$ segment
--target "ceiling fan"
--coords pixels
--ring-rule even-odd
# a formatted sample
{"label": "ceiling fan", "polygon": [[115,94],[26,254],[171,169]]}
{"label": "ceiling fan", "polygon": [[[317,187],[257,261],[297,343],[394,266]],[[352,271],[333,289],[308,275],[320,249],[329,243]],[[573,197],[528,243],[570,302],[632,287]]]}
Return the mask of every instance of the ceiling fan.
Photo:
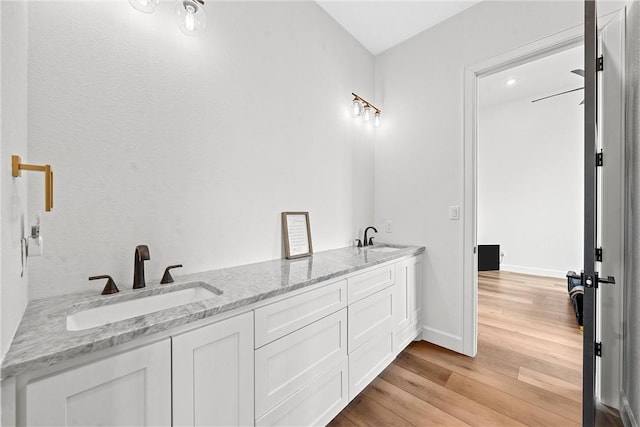
{"label": "ceiling fan", "polygon": [[[584,87],[579,87],[581,88],[578,88],[554,94],[540,98],[530,101],[533,103],[554,97],[584,89]],[[571,70],[571,72],[584,78],[584,70],[582,69],[573,69],[575,70]],[[583,105],[584,103],[584,98],[579,104],[579,105]]]}

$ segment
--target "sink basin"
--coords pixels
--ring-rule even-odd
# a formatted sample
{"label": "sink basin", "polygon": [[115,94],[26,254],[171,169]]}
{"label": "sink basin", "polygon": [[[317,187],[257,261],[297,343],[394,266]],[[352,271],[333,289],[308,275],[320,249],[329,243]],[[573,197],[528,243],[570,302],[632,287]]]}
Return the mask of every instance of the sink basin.
{"label": "sink basin", "polygon": [[379,246],[375,246],[368,249],[369,251],[374,252],[394,252],[406,248],[406,246],[399,246],[385,245],[381,245]]}
{"label": "sink basin", "polygon": [[167,309],[213,298],[221,294],[222,292],[200,281],[192,284],[186,284],[174,290],[168,289],[165,293],[152,294],[158,290],[147,290],[147,296],[136,294],[123,295],[121,300],[71,313],[67,315],[67,330],[72,331],[83,330]]}
{"label": "sink basin", "polygon": [[394,252],[401,249],[402,248],[384,247],[379,247],[377,248],[373,248],[369,249],[370,251],[377,252]]}

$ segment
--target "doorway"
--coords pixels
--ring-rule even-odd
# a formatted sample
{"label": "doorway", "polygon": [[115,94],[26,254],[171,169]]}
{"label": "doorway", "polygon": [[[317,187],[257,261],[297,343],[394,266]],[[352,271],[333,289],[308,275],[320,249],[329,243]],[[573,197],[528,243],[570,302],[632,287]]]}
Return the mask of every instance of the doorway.
{"label": "doorway", "polygon": [[[464,339],[463,350],[465,354],[473,356],[477,353],[478,345],[477,327],[478,309],[477,254],[476,249],[477,217],[476,188],[478,124],[478,83],[480,78],[523,64],[578,45],[583,40],[584,26],[579,26],[465,68],[465,114],[464,175],[463,240],[464,310],[463,327]],[[624,161],[623,142],[620,131],[624,128],[624,65],[624,9],[600,18],[598,26],[604,54],[604,65],[608,72],[600,74],[603,88],[607,89],[600,98],[604,106],[604,118],[599,124],[601,139],[607,142],[608,164],[602,171],[604,194],[600,217],[604,219],[603,236],[599,242],[608,247],[611,255],[599,264],[601,274],[622,277],[622,253],[618,248],[623,246],[624,234],[623,218],[624,192],[624,180],[619,177]],[[614,287],[600,287],[598,328],[601,332],[602,347],[609,349],[597,361],[597,385],[594,391],[599,400],[615,408],[619,407],[620,361],[622,320],[620,316],[624,278]],[[607,245],[609,239],[612,243]]]}
{"label": "doorway", "polygon": [[[538,421],[547,424],[562,422],[551,417],[565,417],[564,425],[581,421],[582,373],[582,335],[567,292],[567,271],[580,271],[583,259],[584,110],[583,45],[578,45],[551,52],[545,56],[478,78],[477,182],[478,306],[478,351],[501,359],[512,370],[521,388],[528,387],[552,397],[538,403],[550,419]],[[582,296],[575,295],[580,304]]]}

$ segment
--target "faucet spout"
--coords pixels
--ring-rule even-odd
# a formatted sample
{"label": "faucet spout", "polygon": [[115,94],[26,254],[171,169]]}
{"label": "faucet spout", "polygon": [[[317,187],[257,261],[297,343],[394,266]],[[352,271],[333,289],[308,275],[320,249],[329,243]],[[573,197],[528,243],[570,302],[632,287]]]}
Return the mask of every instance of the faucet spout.
{"label": "faucet spout", "polygon": [[137,245],[134,254],[134,268],[133,289],[145,288],[144,261],[150,260],[149,250],[147,245]]}
{"label": "faucet spout", "polygon": [[378,232],[376,228],[372,226],[370,226],[366,228],[364,234],[364,246],[373,245],[373,241],[371,239],[367,239],[367,234],[369,229],[371,229],[376,233]]}

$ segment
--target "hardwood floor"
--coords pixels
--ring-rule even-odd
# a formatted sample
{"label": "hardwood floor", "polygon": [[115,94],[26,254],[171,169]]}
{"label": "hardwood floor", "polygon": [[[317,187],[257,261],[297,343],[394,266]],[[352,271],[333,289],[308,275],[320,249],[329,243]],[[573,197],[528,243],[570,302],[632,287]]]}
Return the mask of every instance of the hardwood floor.
{"label": "hardwood floor", "polygon": [[[477,357],[470,358],[422,341],[413,343],[328,425],[335,427],[384,425],[397,426],[460,425],[495,426],[536,425],[551,426],[578,426],[581,422],[581,384],[582,338],[566,291],[566,280],[524,275],[506,272],[481,272],[479,276],[479,335]],[[621,425],[615,417],[608,417],[606,423]]]}

